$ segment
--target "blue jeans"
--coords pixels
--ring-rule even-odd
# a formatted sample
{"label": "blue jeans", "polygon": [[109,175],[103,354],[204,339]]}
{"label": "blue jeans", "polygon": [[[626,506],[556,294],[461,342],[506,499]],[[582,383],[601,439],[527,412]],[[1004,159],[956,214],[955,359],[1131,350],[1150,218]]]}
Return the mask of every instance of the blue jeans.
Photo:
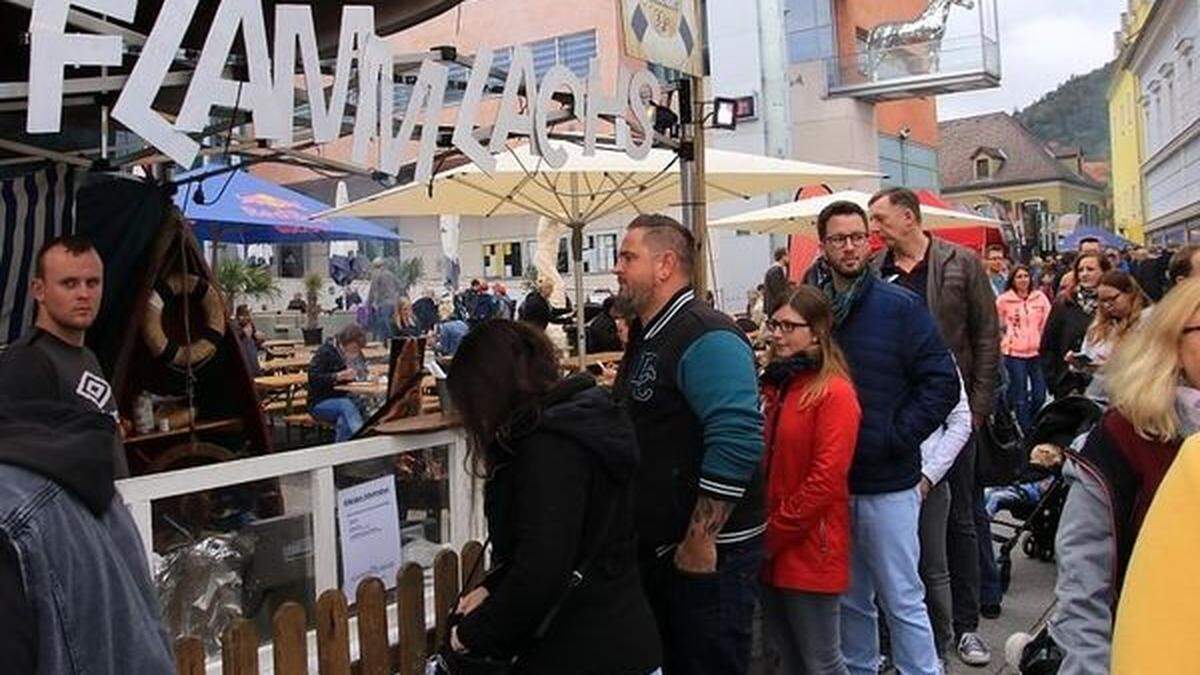
{"label": "blue jeans", "polygon": [[978,538],[980,567],[980,605],[1000,605],[1003,598],[1003,591],[998,567],[996,563],[991,531],[989,512],[986,506],[982,490],[980,490],[976,503],[975,513]]}
{"label": "blue jeans", "polygon": [[1015,410],[1020,427],[1025,434],[1029,434],[1032,429],[1035,416],[1045,402],[1046,394],[1046,384],[1038,357],[1027,358],[1004,356],[1004,362],[1008,375],[1008,400]]}
{"label": "blue jeans", "polygon": [[920,546],[918,533],[920,497],[916,488],[898,492],[851,496],[851,586],[841,599],[841,642],[847,668],[854,675],[876,675],[878,666],[879,644],[876,603],[877,593],[887,621],[893,658],[898,670],[906,675],[938,675],[939,666],[932,630],[924,601],[925,590],[918,572]]}
{"label": "blue jeans", "polygon": [[643,586],[656,619],[663,644],[663,671],[665,675],[745,675],[749,670],[753,617],[760,587],[759,581],[763,560],[763,538],[759,536],[749,541],[719,546],[716,573],[699,575],[680,572],[674,565],[672,551],[655,559],[643,573]]}
{"label": "blue jeans", "polygon": [[315,418],[335,424],[335,442],[340,442],[348,440],[365,424],[357,407],[348,397],[338,397],[323,400],[310,408],[310,412]]}

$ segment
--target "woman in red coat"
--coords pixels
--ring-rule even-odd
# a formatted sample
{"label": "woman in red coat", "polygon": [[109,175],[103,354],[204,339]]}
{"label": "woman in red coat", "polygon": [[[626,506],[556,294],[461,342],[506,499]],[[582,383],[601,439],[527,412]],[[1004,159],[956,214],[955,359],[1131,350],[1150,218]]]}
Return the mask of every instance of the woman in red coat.
{"label": "woman in red coat", "polygon": [[848,474],[856,443],[861,412],[844,358],[832,339],[833,317],[829,304],[820,292],[806,285],[794,290],[766,324],[771,346],[770,361],[761,377],[766,416],[767,533],[764,572],[764,605],[766,621],[783,658],[784,673],[846,674],[839,640],[839,596],[849,585],[850,531],[848,501]]}

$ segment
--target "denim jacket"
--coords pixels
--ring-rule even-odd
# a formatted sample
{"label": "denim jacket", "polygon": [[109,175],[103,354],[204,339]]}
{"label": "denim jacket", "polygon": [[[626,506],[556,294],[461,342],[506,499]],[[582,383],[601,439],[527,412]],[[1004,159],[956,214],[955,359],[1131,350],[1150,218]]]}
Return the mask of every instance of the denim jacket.
{"label": "denim jacket", "polygon": [[169,639],[161,620],[160,608],[143,555],[142,542],[130,515],[113,489],[111,452],[101,451],[103,435],[116,432],[112,419],[98,413],[64,413],[51,417],[40,411],[21,420],[0,413],[0,537],[14,552],[29,614],[35,619],[37,673],[126,675],[175,672]]}

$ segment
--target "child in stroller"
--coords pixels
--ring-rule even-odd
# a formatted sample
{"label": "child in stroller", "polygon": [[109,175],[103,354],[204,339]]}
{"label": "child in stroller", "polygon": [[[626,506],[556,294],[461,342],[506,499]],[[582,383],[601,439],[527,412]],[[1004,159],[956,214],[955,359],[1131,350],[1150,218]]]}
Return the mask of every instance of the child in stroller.
{"label": "child in stroller", "polygon": [[[1002,588],[1007,589],[1011,574],[1011,551],[1023,534],[1028,533],[1022,547],[1027,555],[1047,561],[1053,560],[1056,533],[1068,492],[1068,486],[1061,473],[1068,449],[1077,449],[1103,414],[1103,410],[1096,402],[1081,396],[1069,396],[1046,405],[1038,414],[1033,432],[1026,439],[1030,452],[1030,462],[1013,486],[997,488],[987,505],[997,504],[997,511],[1008,507],[1013,517],[1022,521],[1018,524],[993,521],[1014,528],[1013,536],[1002,540],[999,562]],[[1012,636],[1006,648],[1006,661],[1024,675],[1041,675],[1055,672],[1062,656],[1043,625],[1038,625],[1031,634],[1019,633]]]}

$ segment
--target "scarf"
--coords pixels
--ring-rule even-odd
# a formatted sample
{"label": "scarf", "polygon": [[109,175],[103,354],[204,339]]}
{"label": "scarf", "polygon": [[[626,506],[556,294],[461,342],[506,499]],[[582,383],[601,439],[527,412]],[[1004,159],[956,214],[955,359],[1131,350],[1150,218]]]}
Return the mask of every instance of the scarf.
{"label": "scarf", "polygon": [[1074,300],[1083,311],[1090,316],[1095,314],[1098,304],[1098,299],[1097,290],[1094,288],[1077,287],[1074,292]]}
{"label": "scarf", "polygon": [[784,359],[771,361],[765,368],[761,377],[761,382],[780,390],[795,377],[800,374],[818,370],[820,366],[820,360],[807,355],[800,355]]}
{"label": "scarf", "polygon": [[822,259],[818,259],[816,274],[817,285],[830,302],[834,320],[834,328],[839,327],[847,317],[856,302],[864,292],[868,276],[873,273],[870,268],[866,268],[856,277],[852,281],[849,287],[842,291],[837,290],[834,280],[834,272],[828,267],[828,263]]}
{"label": "scarf", "polygon": [[1179,422],[1178,437],[1186,438],[1200,431],[1200,391],[1182,383],[1177,386],[1175,409]]}

